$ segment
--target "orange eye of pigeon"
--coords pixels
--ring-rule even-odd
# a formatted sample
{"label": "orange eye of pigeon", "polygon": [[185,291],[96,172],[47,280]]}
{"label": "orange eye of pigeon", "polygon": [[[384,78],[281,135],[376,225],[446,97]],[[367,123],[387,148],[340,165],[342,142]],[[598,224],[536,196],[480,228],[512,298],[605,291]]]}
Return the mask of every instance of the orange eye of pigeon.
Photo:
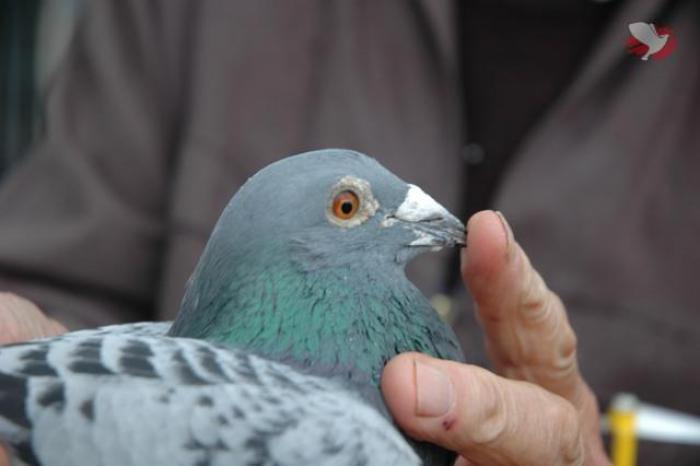
{"label": "orange eye of pigeon", "polygon": [[358,196],[353,191],[346,190],[337,194],[333,200],[332,207],[333,215],[342,220],[348,220],[355,216],[359,209],[360,203]]}

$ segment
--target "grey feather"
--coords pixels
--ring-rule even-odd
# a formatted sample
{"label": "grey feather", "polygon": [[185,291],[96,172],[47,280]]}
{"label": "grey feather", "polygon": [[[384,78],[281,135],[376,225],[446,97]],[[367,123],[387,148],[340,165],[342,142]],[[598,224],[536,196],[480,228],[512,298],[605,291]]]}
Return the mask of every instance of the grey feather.
{"label": "grey feather", "polygon": [[[35,457],[22,459],[57,466],[81,464],[118,465],[296,465],[301,464],[366,465],[419,464],[416,454],[388,421],[356,396],[328,379],[302,374],[285,365],[197,340],[148,336],[128,336],[118,327],[78,332],[51,340],[0,348],[1,378],[14,380],[27,391],[14,392],[8,384],[0,386],[0,406],[16,397],[26,397],[22,415],[0,419],[0,432],[15,446],[32,445]],[[45,368],[43,375],[27,375],[41,367]]]}

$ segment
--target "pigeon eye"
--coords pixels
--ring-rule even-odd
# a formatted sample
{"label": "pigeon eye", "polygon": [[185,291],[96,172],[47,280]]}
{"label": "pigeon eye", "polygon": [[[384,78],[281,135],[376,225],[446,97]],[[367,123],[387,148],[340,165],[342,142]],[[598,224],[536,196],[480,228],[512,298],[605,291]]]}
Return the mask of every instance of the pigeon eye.
{"label": "pigeon eye", "polygon": [[344,220],[348,220],[355,216],[359,209],[360,203],[358,196],[353,192],[349,190],[341,192],[334,197],[332,205],[332,213],[339,219]]}
{"label": "pigeon eye", "polygon": [[339,180],[331,189],[328,198],[326,210],[326,217],[329,222],[337,227],[346,228],[353,228],[362,224],[374,215],[380,205],[374,197],[369,183],[365,180],[352,176],[348,175]]}

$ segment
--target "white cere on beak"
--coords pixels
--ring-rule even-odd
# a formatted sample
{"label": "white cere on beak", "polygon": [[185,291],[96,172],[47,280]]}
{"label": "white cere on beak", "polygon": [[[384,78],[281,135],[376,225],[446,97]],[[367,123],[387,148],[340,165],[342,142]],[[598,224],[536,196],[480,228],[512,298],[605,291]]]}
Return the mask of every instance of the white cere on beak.
{"label": "white cere on beak", "polygon": [[411,228],[416,237],[408,246],[430,247],[434,250],[438,250],[445,245],[464,244],[460,239],[463,235],[464,225],[446,209],[416,185],[410,185],[402,203],[395,212],[386,216],[380,225],[388,228],[398,222],[403,222],[407,228]]}
{"label": "white cere on beak", "polygon": [[447,218],[452,216],[446,209],[416,185],[409,184],[409,189],[404,200],[397,210],[394,215],[397,219],[409,222],[416,222],[434,220]]}

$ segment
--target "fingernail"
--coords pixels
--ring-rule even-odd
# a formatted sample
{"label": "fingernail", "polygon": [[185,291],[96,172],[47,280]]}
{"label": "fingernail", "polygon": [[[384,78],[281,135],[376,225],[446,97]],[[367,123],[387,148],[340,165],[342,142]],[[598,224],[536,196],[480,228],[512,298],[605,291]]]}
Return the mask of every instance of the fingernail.
{"label": "fingernail", "polygon": [[512,230],[505,218],[503,214],[499,211],[493,211],[499,219],[505,235],[506,241],[506,260],[509,260],[511,256],[512,245],[514,241],[514,238]]}
{"label": "fingernail", "polygon": [[423,417],[437,417],[445,415],[450,409],[454,400],[454,390],[452,384],[448,375],[441,370],[418,361],[414,361],[415,376],[416,384],[416,415]]}

